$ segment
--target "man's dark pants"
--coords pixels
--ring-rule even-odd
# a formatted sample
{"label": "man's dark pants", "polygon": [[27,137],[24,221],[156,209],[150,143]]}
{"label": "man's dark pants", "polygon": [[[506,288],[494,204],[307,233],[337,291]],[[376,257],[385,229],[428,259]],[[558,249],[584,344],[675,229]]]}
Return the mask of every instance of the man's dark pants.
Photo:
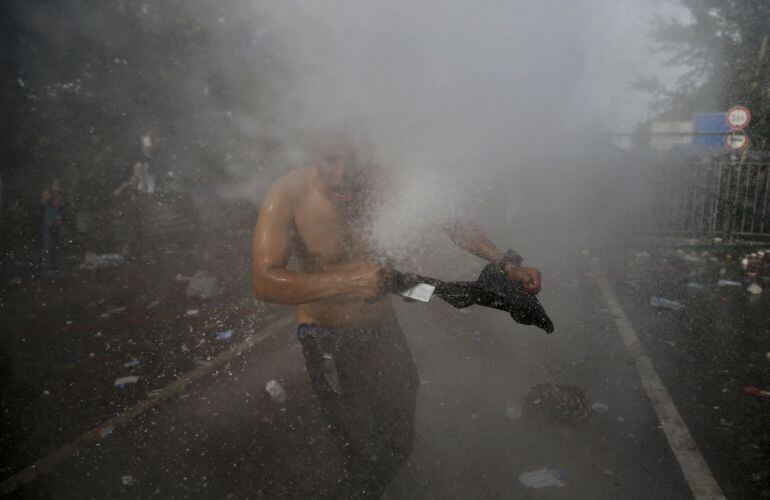
{"label": "man's dark pants", "polygon": [[346,470],[338,495],[350,498],[369,497],[377,499],[408,458],[414,442],[414,424],[417,390],[419,382],[415,365],[403,334],[395,318],[375,327],[351,329],[330,328],[317,325],[299,325],[298,332],[311,382],[320,400],[338,447],[343,454]]}

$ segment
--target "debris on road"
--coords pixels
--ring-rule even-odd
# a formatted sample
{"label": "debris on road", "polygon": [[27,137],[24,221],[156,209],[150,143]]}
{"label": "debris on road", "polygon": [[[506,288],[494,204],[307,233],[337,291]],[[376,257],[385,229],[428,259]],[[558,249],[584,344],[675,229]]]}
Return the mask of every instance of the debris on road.
{"label": "debris on road", "polygon": [[687,262],[698,263],[705,263],[706,261],[707,260],[702,257],[701,257],[694,253],[689,253],[685,254],[680,252],[679,256],[681,259]]}
{"label": "debris on road", "polygon": [[141,361],[137,359],[133,359],[128,362],[124,363],[124,368],[137,367],[141,365]]}
{"label": "debris on road", "polygon": [[99,436],[102,438],[104,438],[110,435],[111,435],[114,430],[114,426],[108,426],[104,427],[100,427],[98,430]]}
{"label": "debris on road", "polygon": [[185,292],[188,297],[209,298],[215,297],[220,295],[224,292],[224,288],[219,282],[217,278],[204,271],[197,271],[190,279]]}
{"label": "debris on road", "polygon": [[226,341],[230,339],[233,335],[235,331],[231,329],[226,331],[220,332],[216,335],[216,340],[221,341]]}
{"label": "debris on road", "polygon": [[122,377],[115,379],[114,384],[115,387],[122,387],[129,384],[133,384],[137,382],[138,382],[139,378],[138,376],[124,376],[126,377]]}
{"label": "debris on road", "polygon": [[739,282],[728,280],[726,280],[722,279],[724,280],[719,280],[717,283],[718,286],[723,286],[721,287],[728,286],[737,286],[739,287],[743,285]]}
{"label": "debris on road", "polygon": [[131,475],[122,475],[121,480],[123,485],[128,486],[135,484],[135,478]]}
{"label": "debris on road", "polygon": [[150,398],[157,398],[163,395],[163,389],[158,388],[160,389],[154,389],[148,392],[147,395]]}
{"label": "debris on road", "polygon": [[265,389],[271,397],[275,403],[280,404],[285,403],[288,398],[288,396],[281,384],[275,380],[271,380],[266,383]]}
{"label": "debris on road", "polygon": [[81,269],[94,270],[101,268],[107,268],[116,267],[123,264],[124,260],[122,255],[113,253],[111,254],[97,254],[90,252],[86,252],[84,261],[80,266]]}
{"label": "debris on road", "polygon": [[519,476],[519,481],[527,487],[535,489],[540,489],[546,487],[564,487],[565,483],[561,480],[564,478],[565,474],[561,471],[553,469],[544,468],[534,471],[521,473]]}
{"label": "debris on road", "polygon": [[516,404],[517,405],[511,405],[506,408],[504,413],[506,418],[513,420],[520,418],[522,415],[522,409],[520,405]]}
{"label": "debris on road", "polygon": [[122,307],[115,307],[100,315],[101,320],[102,319],[107,319],[111,317],[112,315],[121,313],[126,311],[128,307],[124,306],[120,306]]}
{"label": "debris on road", "polygon": [[630,280],[625,283],[628,285],[628,286],[637,290],[640,288],[640,285],[638,281],[636,280]]}
{"label": "debris on road", "polygon": [[705,287],[703,284],[695,282],[689,282],[687,285],[688,288],[693,289],[698,289],[696,290],[704,289]]}
{"label": "debris on road", "polygon": [[748,287],[747,288],[747,292],[751,294],[756,295],[762,293],[762,289],[757,283],[753,283]]}
{"label": "debris on road", "polygon": [[199,310],[197,309],[190,309],[186,311],[186,315],[189,316],[195,316],[199,314]]}
{"label": "debris on road", "polygon": [[578,386],[546,383],[536,385],[529,390],[524,400],[523,407],[523,412],[530,416],[541,418],[549,418],[565,424],[579,424],[588,420],[591,412],[589,401],[584,389]]}
{"label": "debris on road", "polygon": [[651,297],[650,301],[650,305],[656,308],[674,310],[680,310],[684,309],[684,305],[678,302],[670,300],[660,297]]}
{"label": "debris on road", "polygon": [[764,398],[770,399],[770,391],[760,389],[756,387],[752,386],[748,386],[743,388],[743,392],[752,395]]}
{"label": "debris on road", "polygon": [[591,407],[594,412],[598,414],[604,414],[608,412],[609,411],[609,407],[602,403],[597,403],[592,403]]}

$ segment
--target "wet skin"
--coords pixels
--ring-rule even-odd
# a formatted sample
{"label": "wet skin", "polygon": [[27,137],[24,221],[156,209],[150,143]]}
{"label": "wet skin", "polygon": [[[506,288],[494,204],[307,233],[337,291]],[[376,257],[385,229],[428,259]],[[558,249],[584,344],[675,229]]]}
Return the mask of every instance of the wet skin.
{"label": "wet skin", "polygon": [[[364,224],[359,214],[364,208],[363,192],[354,188],[334,189],[324,185],[321,179],[322,174],[312,169],[308,173],[305,195],[300,198],[295,208],[295,224],[296,232],[293,244],[299,270],[308,273],[345,271],[351,263],[375,259],[374,250],[368,247],[363,234]],[[299,323],[314,323],[332,326],[364,326],[378,323],[393,313],[389,298],[385,297],[365,299],[352,294],[344,294],[327,299],[300,305],[298,315]]]}
{"label": "wet skin", "polygon": [[[317,324],[334,327],[357,327],[378,324],[394,314],[390,301],[382,292],[382,285],[389,271],[375,260],[375,249],[369,248],[364,237],[366,205],[373,192],[371,185],[376,173],[361,169],[353,150],[343,145],[320,152],[314,166],[296,169],[278,180],[267,195],[261,207],[253,238],[253,284],[255,294],[266,301],[298,305],[299,324]],[[451,239],[462,248],[488,261],[496,262],[504,255],[478,228],[469,224],[454,224],[446,229]],[[510,279],[520,280],[531,294],[540,290],[540,274],[536,269],[516,266],[506,266]],[[290,268],[290,257],[297,259],[295,269]]]}
{"label": "wet skin", "polygon": [[[257,295],[271,301],[299,304],[298,319],[301,324],[320,324],[333,327],[362,326],[377,324],[394,313],[389,300],[381,295],[379,287],[386,270],[373,261],[374,257],[363,236],[364,223],[361,219],[365,200],[364,191],[352,168],[323,165],[296,169],[279,180],[268,195],[261,209],[254,236],[254,282]],[[288,270],[289,256],[296,258],[296,271]]]}

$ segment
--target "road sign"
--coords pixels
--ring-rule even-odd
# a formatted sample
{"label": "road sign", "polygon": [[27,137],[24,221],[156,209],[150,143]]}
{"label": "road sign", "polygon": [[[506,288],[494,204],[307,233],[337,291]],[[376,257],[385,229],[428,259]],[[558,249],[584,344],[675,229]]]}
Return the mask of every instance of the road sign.
{"label": "road sign", "polygon": [[728,124],[732,130],[743,130],[748,125],[751,120],[751,113],[745,106],[734,106],[727,111],[726,118]]}
{"label": "road sign", "polygon": [[697,146],[712,149],[722,149],[725,147],[724,134],[728,133],[732,130],[726,122],[726,112],[701,112],[693,114],[692,120],[693,124],[693,137],[692,142]]}
{"label": "road sign", "polygon": [[748,136],[744,132],[737,131],[724,136],[724,143],[727,148],[734,151],[738,151],[746,149],[749,145],[749,140]]}

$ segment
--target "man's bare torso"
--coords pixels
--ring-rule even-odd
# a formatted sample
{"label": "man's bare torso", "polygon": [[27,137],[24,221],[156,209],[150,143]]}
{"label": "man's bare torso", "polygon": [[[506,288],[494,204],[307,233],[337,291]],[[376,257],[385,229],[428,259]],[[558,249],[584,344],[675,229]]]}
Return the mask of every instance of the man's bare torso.
{"label": "man's bare torso", "polygon": [[[373,255],[364,238],[365,227],[361,217],[354,214],[357,207],[334,204],[326,194],[314,168],[304,168],[293,173],[297,178],[294,212],[294,237],[292,241],[292,252],[300,271],[311,273],[342,269],[353,261],[373,259]],[[336,327],[351,327],[368,326],[379,322],[394,313],[388,297],[369,303],[359,298],[347,296],[338,297],[300,305],[298,312],[299,324],[318,324]],[[364,200],[352,202],[359,203]]]}

